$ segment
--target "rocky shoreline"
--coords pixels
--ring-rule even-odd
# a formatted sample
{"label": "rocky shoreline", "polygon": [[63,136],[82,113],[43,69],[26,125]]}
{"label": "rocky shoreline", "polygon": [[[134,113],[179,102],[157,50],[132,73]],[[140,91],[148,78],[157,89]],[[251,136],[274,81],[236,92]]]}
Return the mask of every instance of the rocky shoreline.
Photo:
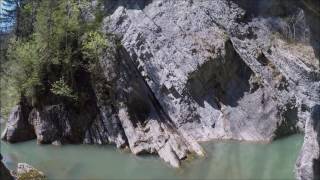
{"label": "rocky shoreline", "polygon": [[17,168],[16,170],[12,171],[6,168],[2,161],[2,156],[0,153],[0,174],[1,180],[41,180],[45,180],[46,178],[46,177],[43,172],[40,171],[36,169],[30,165],[25,163],[18,163]]}
{"label": "rocky shoreline", "polygon": [[[186,0],[176,1],[166,0],[138,1],[122,0],[114,1],[110,0],[105,8],[108,15],[100,26],[105,34],[111,34],[108,40],[110,44],[107,51],[99,58],[99,65],[91,75],[80,68],[73,77],[81,96],[81,103],[74,105],[65,99],[58,98],[49,93],[39,95],[42,102],[35,107],[27,97],[22,97],[19,103],[12,111],[2,138],[13,143],[36,138],[39,144],[64,144],[68,143],[113,144],[120,148],[128,146],[133,154],[149,153],[156,154],[174,167],[179,167],[181,161],[193,153],[203,156],[204,152],[198,142],[203,141],[228,139],[246,141],[271,141],[291,134],[305,132],[305,141],[296,165],[297,179],[315,179],[319,178],[320,145],[319,130],[320,96],[319,34],[317,23],[320,18],[317,14],[320,10],[308,8],[316,1],[280,1],[271,1],[265,6],[266,1],[262,0],[251,6],[240,0],[231,1],[227,0],[197,1]],[[255,12],[253,8],[261,6],[265,9]],[[55,76],[48,73],[48,78]]]}

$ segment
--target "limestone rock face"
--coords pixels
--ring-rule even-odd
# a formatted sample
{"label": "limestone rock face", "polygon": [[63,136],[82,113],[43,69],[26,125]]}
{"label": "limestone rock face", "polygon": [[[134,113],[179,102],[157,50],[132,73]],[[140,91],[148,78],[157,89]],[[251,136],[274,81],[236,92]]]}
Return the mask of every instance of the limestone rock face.
{"label": "limestone rock face", "polygon": [[[257,141],[268,141],[278,136],[303,131],[304,125],[302,106],[309,106],[308,98],[318,102],[319,80],[319,64],[313,53],[308,57],[302,57],[305,53],[301,51],[312,52],[311,47],[307,46],[295,47],[276,36],[274,32],[282,33],[281,29],[286,22],[281,18],[269,19],[273,14],[264,13],[265,17],[249,18],[247,12],[234,3],[221,0],[209,1],[150,1],[137,3],[123,0],[114,2],[111,16],[107,17],[104,22],[106,32],[115,34],[121,38],[121,42],[133,62],[164,110],[180,130],[199,141],[214,139],[231,139]],[[294,12],[291,7],[289,13],[303,13],[301,9]],[[296,50],[300,52],[291,56],[287,56]]]}
{"label": "limestone rock face", "polygon": [[[268,141],[294,133],[306,131],[306,140],[297,165],[297,176],[302,177],[316,177],[314,168],[317,170],[319,138],[315,138],[318,131],[317,105],[320,101],[320,69],[316,43],[317,31],[309,9],[299,1],[258,0],[256,5],[246,3],[242,0],[181,0],[177,1],[167,0],[107,0],[104,8],[107,15],[101,25],[102,32],[109,35],[109,46],[100,58],[97,66],[91,74],[81,73],[75,77],[75,83],[81,93],[79,105],[71,105],[67,101],[52,97],[43,97],[40,105],[29,110],[28,123],[33,128],[39,143],[67,143],[114,144],[118,147],[129,147],[134,154],[149,153],[157,154],[174,167],[178,167],[181,161],[190,153],[203,154],[198,142],[216,139],[228,139],[252,141]],[[254,7],[266,7],[265,11],[255,11]],[[22,128],[14,127],[12,132],[19,132]],[[20,115],[20,122],[27,122]]]}
{"label": "limestone rock face", "polygon": [[[218,0],[208,1],[173,1],[165,0],[136,2],[125,0],[109,1],[109,16],[104,21],[104,29],[106,33],[116,34],[120,39],[121,43],[163,109],[184,137],[191,137],[199,141],[214,139],[230,139],[254,141],[267,141],[290,134],[304,131],[307,119],[311,116],[311,108],[319,102],[320,83],[319,68],[319,60],[316,56],[317,48],[308,45],[310,37],[317,36],[312,25],[308,20],[307,10],[299,1],[257,1],[257,5],[269,3],[266,11],[259,13],[254,12],[252,7],[244,6],[243,2]],[[291,17],[294,23],[289,23],[284,17]],[[281,7],[277,12],[273,7]],[[291,39],[299,43],[290,43]]]}
{"label": "limestone rock face", "polygon": [[[305,137],[303,146],[300,152],[300,154],[296,163],[296,175],[297,179],[301,180],[310,179],[320,179],[320,104],[317,100],[312,108],[311,115],[306,117],[306,122]],[[311,43],[313,47],[318,60],[320,60],[320,2],[313,0],[303,0],[303,2],[306,14],[306,20],[310,26],[311,36]],[[317,94],[319,95],[319,91]]]}
{"label": "limestone rock face", "polygon": [[[100,65],[95,72],[94,77],[95,90],[98,101],[98,106],[100,110],[100,118],[96,119],[93,124],[87,132],[85,142],[92,143],[97,143],[101,144],[109,142],[115,143],[118,147],[127,144],[134,154],[149,153],[153,153],[157,154],[174,167],[179,167],[180,160],[187,157],[187,153],[192,152],[202,154],[201,148],[194,140],[183,137],[167,115],[166,115],[151,91],[131,60],[129,55],[125,49],[121,47],[110,47],[108,51],[100,61]],[[116,45],[116,42],[111,43]]]}
{"label": "limestone rock face", "polygon": [[306,125],[305,138],[304,143],[297,161],[296,166],[296,171],[297,179],[302,180],[313,179],[318,180],[316,179],[320,179],[320,105],[318,104],[313,107],[311,117],[307,119]]}

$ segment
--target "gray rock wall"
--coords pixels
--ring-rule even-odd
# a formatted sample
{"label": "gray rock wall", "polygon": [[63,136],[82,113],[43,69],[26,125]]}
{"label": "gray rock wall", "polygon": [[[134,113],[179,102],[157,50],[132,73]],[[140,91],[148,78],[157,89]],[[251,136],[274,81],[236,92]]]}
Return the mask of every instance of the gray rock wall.
{"label": "gray rock wall", "polygon": [[[299,104],[305,96],[314,96],[319,88],[318,77],[318,63],[314,56],[298,60],[298,56],[289,57],[285,55],[294,49],[284,49],[288,44],[275,40],[272,23],[281,19],[260,18],[246,19],[246,12],[235,4],[222,1],[155,1],[142,5],[137,3],[124,1],[117,1],[113,14],[104,21],[106,32],[115,34],[122,38],[122,43],[164,109],[174,122],[184,131],[199,140],[220,139],[228,139],[251,140],[256,141],[273,139],[277,128],[283,122],[288,125],[287,129],[293,129],[291,133],[302,130],[304,125],[303,118],[299,118]],[[303,84],[301,90],[296,90],[298,81]],[[255,113],[257,107],[261,107],[259,114]],[[303,89],[307,83],[311,89]],[[248,133],[240,128],[251,129]],[[289,65],[296,68],[292,70],[288,69]],[[299,127],[295,127],[298,121],[300,121]],[[280,58],[284,59],[280,62],[276,62]],[[315,80],[311,78],[316,74]],[[303,60],[312,62],[302,62]],[[310,76],[310,80],[305,77]]]}
{"label": "gray rock wall", "polygon": [[30,106],[25,97],[22,97],[18,105],[12,109],[5,129],[1,137],[4,140],[11,142],[18,142],[33,139],[36,137],[33,129],[34,129],[32,125],[30,125],[28,121],[28,117],[32,107]]}
{"label": "gray rock wall", "polygon": [[316,104],[312,109],[311,117],[307,119],[307,120],[304,143],[297,161],[296,166],[296,175],[297,179],[301,180],[316,179],[314,180],[320,179],[320,105]]}

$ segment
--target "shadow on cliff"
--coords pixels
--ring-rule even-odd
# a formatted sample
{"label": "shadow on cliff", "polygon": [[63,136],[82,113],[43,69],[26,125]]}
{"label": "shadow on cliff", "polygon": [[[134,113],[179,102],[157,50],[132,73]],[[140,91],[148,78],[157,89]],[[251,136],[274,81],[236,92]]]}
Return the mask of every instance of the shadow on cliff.
{"label": "shadow on cliff", "polygon": [[150,119],[155,119],[160,122],[164,123],[173,130],[175,129],[175,125],[171,119],[163,109],[157,98],[139,71],[135,62],[135,57],[132,58],[129,53],[121,44],[118,48],[118,58],[120,62],[122,58],[122,67],[124,68],[124,72],[131,72],[127,75],[128,89],[132,89],[128,95],[128,101],[129,113],[132,119],[134,126],[137,126],[137,124],[140,120],[140,123],[145,124],[145,121],[151,118],[147,116],[152,116],[156,115],[157,116]]}
{"label": "shadow on cliff", "polygon": [[234,107],[238,105],[238,101],[243,97],[245,93],[250,91],[250,85],[249,81],[251,76],[253,73],[249,67],[244,63],[239,55],[235,51],[231,41],[227,41],[225,45],[225,50],[226,52],[224,57],[219,57],[215,59],[210,59],[204,64],[199,67],[197,71],[193,72],[190,76],[187,85],[189,92],[194,100],[201,106],[204,107],[204,103],[206,102],[216,109],[220,109],[220,103]]}
{"label": "shadow on cliff", "polygon": [[251,1],[245,0],[230,0],[228,1],[232,1],[237,4],[246,11],[249,16],[261,16],[265,17],[278,16],[285,16],[296,11],[296,10],[300,5],[301,4],[300,0],[249,0]]}
{"label": "shadow on cliff", "polygon": [[104,2],[106,7],[105,12],[107,12],[107,15],[113,14],[116,9],[121,6],[126,8],[128,9],[132,9],[141,10],[145,8],[145,6],[146,6],[152,2],[152,0],[105,0]]}
{"label": "shadow on cliff", "polygon": [[[313,119],[314,129],[316,133],[317,131],[317,137],[318,145],[320,145],[320,105],[318,104],[313,107],[311,118]],[[313,168],[314,176],[313,176],[315,180],[318,179],[320,179],[320,154],[318,158],[318,159],[313,160]]]}
{"label": "shadow on cliff", "polygon": [[305,2],[303,7],[305,12],[306,20],[307,23],[310,29],[311,35],[310,42],[313,47],[315,54],[319,61],[320,61],[320,19],[320,1],[313,1],[312,0],[313,4],[309,4]]}
{"label": "shadow on cliff", "polygon": [[290,18],[295,17],[293,16],[302,9],[304,13],[305,18],[307,27],[303,27],[306,25],[297,24],[298,28],[303,32],[308,26],[310,30],[310,43],[314,50],[316,56],[319,60],[320,58],[320,1],[316,0],[257,0],[253,1],[243,0],[228,0],[234,2],[246,11],[246,21],[254,17],[263,17],[267,18],[271,17],[271,18],[275,17]]}

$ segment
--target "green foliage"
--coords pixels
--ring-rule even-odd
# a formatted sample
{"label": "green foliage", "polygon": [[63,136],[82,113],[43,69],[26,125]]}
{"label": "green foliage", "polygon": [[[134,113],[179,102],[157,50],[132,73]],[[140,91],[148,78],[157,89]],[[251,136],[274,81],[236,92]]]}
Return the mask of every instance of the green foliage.
{"label": "green foliage", "polygon": [[30,93],[32,87],[40,85],[40,81],[39,74],[41,66],[41,60],[40,53],[37,52],[40,48],[38,43],[33,40],[28,41],[16,40],[12,40],[9,45],[8,52],[8,58],[10,59],[5,66],[9,68],[7,68],[6,73],[12,81],[13,85],[17,88],[19,92]]}
{"label": "green foliage", "polygon": [[41,44],[37,43],[35,40],[31,39],[27,41],[25,40],[21,40],[11,39],[8,45],[6,56],[7,61],[2,63],[1,82],[1,87],[0,91],[1,99],[1,115],[5,118],[7,118],[9,114],[11,109],[19,100],[19,96],[22,94],[33,97],[35,88],[41,88],[42,84],[40,80],[41,79],[42,57],[40,52],[39,54],[39,50],[41,50]]}
{"label": "green foliage", "polygon": [[[72,46],[72,41],[78,38],[80,34],[80,18],[79,20],[80,11],[79,6],[75,3],[78,2],[74,0],[64,1],[52,1],[44,0],[40,6],[37,11],[36,23],[35,27],[35,31],[34,35],[37,37],[37,41],[43,43],[45,50],[50,58],[54,58],[55,59],[62,55],[66,54]],[[63,60],[68,60],[68,58],[62,57]]]}
{"label": "green foliage", "polygon": [[74,95],[71,88],[68,85],[63,78],[59,78],[61,79],[53,83],[51,89],[50,89],[52,93],[60,96],[72,98],[72,99],[77,100],[77,96]]}
{"label": "green foliage", "polygon": [[[76,70],[91,64],[95,64],[101,54],[107,47],[106,37],[98,29],[102,20],[104,15],[101,9],[102,1],[98,1],[98,6],[94,12],[91,6],[92,1],[86,0],[42,0],[40,1],[25,1],[19,9],[20,15],[16,17],[16,25],[20,32],[15,34],[7,44],[4,56],[7,61],[2,65],[1,88],[1,115],[7,115],[8,111],[17,100],[20,94],[38,98],[37,93],[43,91],[47,92],[49,91],[59,96],[71,98],[77,100],[76,92],[79,90],[72,88],[75,87],[73,78]],[[86,22],[83,17],[83,12],[89,10],[97,17],[94,20]],[[50,68],[53,65],[60,68],[58,71],[51,72]],[[8,88],[3,88],[4,84]]]}
{"label": "green foliage", "polygon": [[0,97],[1,109],[0,107],[1,112],[1,116],[3,119],[7,119],[10,113],[12,107],[16,105],[18,102],[20,94],[16,91],[16,87],[12,85],[14,84],[13,83],[9,78],[1,77],[0,82],[1,86]]}
{"label": "green foliage", "polygon": [[92,31],[84,34],[84,40],[82,44],[82,51],[85,57],[91,59],[97,59],[107,47],[108,45],[105,37],[100,33],[96,31]]}

